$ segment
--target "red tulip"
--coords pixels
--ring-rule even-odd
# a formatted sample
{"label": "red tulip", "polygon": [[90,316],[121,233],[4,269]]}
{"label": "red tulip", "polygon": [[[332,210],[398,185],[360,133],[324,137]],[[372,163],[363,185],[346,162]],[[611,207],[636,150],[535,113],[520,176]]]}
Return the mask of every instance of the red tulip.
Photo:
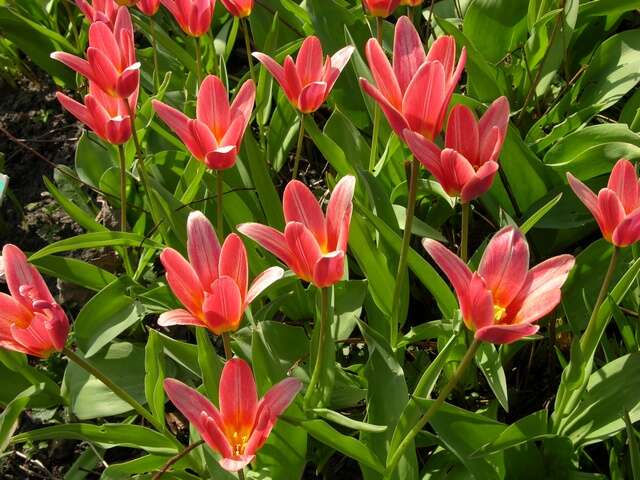
{"label": "red tulip", "polygon": [[7,243],[2,250],[2,263],[10,295],[0,292],[0,348],[12,350],[43,358],[47,358],[53,351],[60,351],[64,348],[69,330],[69,322],[65,313],[54,299],[38,270],[27,262],[25,254],[17,247]]}
{"label": "red tulip", "polygon": [[140,72],[140,63],[136,62],[133,27],[128,9],[120,6],[112,32],[107,24],[100,22],[93,23],[89,29],[89,47],[87,51],[87,61],[81,58],[65,52],[52,52],[51,58],[60,61],[88,79],[111,96],[123,98],[127,98],[136,92],[139,86]]}
{"label": "red tulip", "polygon": [[397,21],[395,32],[393,62],[392,67],[377,39],[371,39],[367,42],[365,51],[376,86],[360,77],[361,86],[380,106],[391,126],[398,136],[404,139],[404,131],[408,129],[416,132],[431,141],[440,133],[450,100],[462,73],[466,60],[466,51],[463,47],[457,66],[455,65],[456,47],[454,38],[449,35],[436,39],[426,56],[417,31],[408,17],[404,16]]}
{"label": "red tulip", "polygon": [[223,4],[230,14],[237,17],[242,18],[246,17],[250,15],[254,6],[254,0],[221,0]]}
{"label": "red tulip", "polygon": [[84,105],[60,92],[55,93],[57,98],[64,108],[92,130],[99,137],[112,144],[119,145],[127,142],[131,136],[131,122],[125,102],[129,102],[131,109],[135,109],[137,98],[137,92],[126,100],[109,96],[91,82],[88,95],[84,96]]}
{"label": "red tulip", "polygon": [[434,143],[415,132],[404,130],[405,140],[415,156],[434,176],[449,196],[459,197],[464,204],[484,194],[491,186],[499,166],[497,162],[506,136],[509,118],[509,104],[506,97],[499,97],[489,108],[478,122],[473,112],[466,106],[459,104],[452,109],[448,122],[445,139],[445,149],[441,151]]}
{"label": "red tulip", "polygon": [[217,335],[237,329],[243,314],[249,304],[265,289],[283,276],[283,270],[279,267],[271,267],[256,277],[252,285],[248,288],[248,264],[246,250],[240,238],[234,234],[229,234],[221,248],[211,224],[201,212],[191,212],[188,221],[188,262],[182,255],[172,248],[165,248],[160,257],[162,263],[166,270],[166,279],[172,291],[185,308],[170,311],[162,314],[157,322],[162,326],[189,325],[207,328]]}
{"label": "red tulip", "polygon": [[233,472],[240,470],[253,460],[257,452],[266,442],[280,415],[286,410],[302,387],[301,381],[294,378],[284,379],[269,390],[262,399],[258,400],[256,385],[251,369],[246,362],[237,357],[226,362],[221,375],[219,387],[220,410],[219,410],[205,397],[197,391],[174,379],[165,379],[164,389],[176,408],[181,411],[207,444],[223,457],[219,462],[223,469]]}
{"label": "red tulip", "polygon": [[179,137],[194,157],[206,164],[208,168],[220,170],[230,168],[235,164],[245,130],[250,120],[256,93],[255,85],[252,80],[246,81],[239,90],[233,102],[229,105],[228,95],[220,79],[212,74],[205,78],[198,93],[196,119],[191,119],[176,109],[156,100],[152,102],[154,109],[160,117]]}
{"label": "red tulip", "polygon": [[363,4],[366,8],[369,13],[373,16],[380,17],[387,17],[400,5],[400,0],[363,0]]}
{"label": "red tulip", "polygon": [[239,231],[255,241],[280,259],[303,280],[322,288],[335,284],[342,279],[352,210],[352,199],[355,187],[355,176],[345,176],[337,183],[327,207],[326,219],[313,193],[302,183],[296,180],[290,181],[285,189],[283,200],[283,207],[286,224],[284,234],[270,227],[255,223],[246,223],[237,227]]}
{"label": "red tulip", "polygon": [[305,39],[298,53],[295,63],[290,56],[285,57],[284,66],[279,65],[276,61],[267,55],[259,52],[254,52],[253,56],[263,64],[280,85],[292,105],[302,113],[310,113],[316,111],[327,99],[336,81],[352,55],[354,47],[348,46],[338,51],[331,57],[327,56],[323,66],[323,52],[321,44],[318,38],[313,35]]}
{"label": "red tulip", "polygon": [[478,271],[472,273],[464,262],[438,242],[428,239],[423,239],[423,246],[451,281],[459,301],[463,319],[467,327],[475,332],[475,339],[498,344],[510,343],[537,332],[539,327],[535,322],[549,313],[558,305],[561,299],[561,288],[574,264],[574,258],[570,255],[560,255],[547,260],[529,270],[529,249],[523,234],[515,227],[504,227],[491,239],[482,257]]}
{"label": "red tulip", "polygon": [[111,29],[114,25],[118,9],[118,4],[113,0],[93,0],[92,4],[90,4],[85,0],[75,0],[75,2],[78,7],[84,14],[91,24],[98,21],[106,23]]}
{"label": "red tulip", "polygon": [[138,0],[137,5],[138,9],[148,16],[154,16],[158,12],[160,5],[160,0]]}
{"label": "red tulip", "polygon": [[624,247],[637,242],[640,238],[640,196],[640,184],[633,164],[625,159],[620,159],[615,165],[611,173],[607,187],[600,190],[597,196],[585,185],[571,174],[567,174],[569,184],[575,193],[590,211],[596,220],[605,239],[618,247]]}
{"label": "red tulip", "polygon": [[209,31],[213,16],[215,5],[215,0],[161,0],[161,3],[169,10],[185,33],[190,36],[197,37],[203,36]]}

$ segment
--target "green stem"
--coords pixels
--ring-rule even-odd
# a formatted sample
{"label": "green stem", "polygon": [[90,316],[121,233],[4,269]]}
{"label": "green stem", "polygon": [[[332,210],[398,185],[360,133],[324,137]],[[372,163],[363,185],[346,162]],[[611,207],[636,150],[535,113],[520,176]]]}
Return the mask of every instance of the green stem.
{"label": "green stem", "polygon": [[183,458],[188,455],[191,451],[205,443],[203,439],[197,442],[190,445],[185,448],[180,452],[174,456],[169,459],[164,465],[161,470],[152,477],[152,480],[159,480],[164,474],[168,472],[171,467]]}
{"label": "green stem", "polygon": [[194,37],[195,48],[196,62],[196,77],[197,81],[196,94],[197,95],[200,85],[202,81],[202,77],[201,54],[201,49],[199,39],[198,37]]}
{"label": "green stem", "polygon": [[225,242],[224,241],[224,230],[223,207],[223,197],[224,193],[223,176],[223,170],[217,170],[216,175],[216,210],[217,232],[221,243]]}
{"label": "green stem", "polygon": [[465,264],[468,260],[468,252],[469,230],[470,208],[469,203],[462,203],[462,217],[461,234],[460,257]]}
{"label": "green stem", "polygon": [[155,417],[127,392],[119,386],[113,382],[100,371],[70,349],[65,347],[62,352],[72,361],[80,367],[99,380],[116,395],[125,402],[129,404],[134,410],[151,424],[157,431],[164,432],[164,426]]}
{"label": "green stem", "polygon": [[253,58],[251,54],[251,43],[248,24],[246,18],[241,18],[240,21],[243,33],[245,44],[246,53],[248,61],[250,73],[251,78],[256,86],[257,83],[254,66]]}
{"label": "green stem", "polygon": [[507,177],[504,168],[499,168],[498,172],[502,183],[505,190],[513,207],[515,215],[519,219],[522,215],[520,209],[513,193]]}
{"label": "green stem", "polygon": [[127,232],[127,205],[126,182],[126,159],[124,147],[121,143],[118,147],[120,168],[120,198],[121,202],[120,217],[120,228],[122,232]]}
{"label": "green stem", "polygon": [[387,466],[385,478],[389,478],[393,472],[404,452],[408,448],[415,437],[420,432],[442,405],[448,396],[460,381],[464,373],[472,361],[480,345],[480,340],[474,339],[455,372],[453,376],[441,391],[436,399],[431,405],[427,411],[414,426],[404,438],[387,463]]}
{"label": "green stem", "polygon": [[300,123],[299,132],[294,160],[294,164],[292,174],[292,179],[296,179],[298,175],[299,166],[302,148],[304,137],[305,130],[304,125],[304,114],[300,113],[299,116]]}
{"label": "green stem", "polygon": [[153,19],[150,15],[148,18],[149,22],[149,27],[151,34],[153,54],[154,66],[154,81],[156,92],[157,93],[160,87],[160,75],[157,44],[157,39],[155,25]]}
{"label": "green stem", "polygon": [[233,358],[233,352],[231,346],[229,332],[225,332],[221,334],[223,342],[225,355],[226,360],[229,360]]}
{"label": "green stem", "polygon": [[639,449],[635,431],[630,417],[628,411],[624,410],[623,415],[623,419],[625,423],[627,433],[628,449],[629,447],[631,468],[633,480],[640,480],[640,459],[638,456]]}
{"label": "green stem", "polygon": [[318,385],[323,366],[326,338],[326,332],[328,323],[329,301],[329,287],[320,288],[321,300],[320,323],[320,327],[318,339],[318,344],[316,352],[316,360],[311,378],[304,397],[304,403],[305,407],[315,406],[310,404]]}
{"label": "green stem", "polygon": [[242,468],[241,470],[238,470],[238,479],[240,480],[244,480],[245,478],[244,472]]}
{"label": "green stem", "polygon": [[417,159],[413,158],[411,164],[407,205],[405,223],[395,283],[392,299],[393,303],[393,307],[391,327],[391,345],[395,347],[398,331],[400,324],[400,303],[399,298],[401,291],[402,281],[407,269],[407,262],[410,245],[417,193],[417,188],[419,173],[419,163]]}

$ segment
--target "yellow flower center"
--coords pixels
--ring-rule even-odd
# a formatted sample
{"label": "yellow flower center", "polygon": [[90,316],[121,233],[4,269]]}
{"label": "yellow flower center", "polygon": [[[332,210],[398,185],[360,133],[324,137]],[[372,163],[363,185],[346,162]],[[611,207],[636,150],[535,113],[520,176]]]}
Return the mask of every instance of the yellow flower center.
{"label": "yellow flower center", "polygon": [[249,435],[234,431],[231,435],[230,442],[232,447],[233,455],[236,456],[240,456],[244,454]]}
{"label": "yellow flower center", "polygon": [[500,323],[501,320],[505,317],[506,313],[506,308],[498,305],[494,305],[494,316],[496,323]]}

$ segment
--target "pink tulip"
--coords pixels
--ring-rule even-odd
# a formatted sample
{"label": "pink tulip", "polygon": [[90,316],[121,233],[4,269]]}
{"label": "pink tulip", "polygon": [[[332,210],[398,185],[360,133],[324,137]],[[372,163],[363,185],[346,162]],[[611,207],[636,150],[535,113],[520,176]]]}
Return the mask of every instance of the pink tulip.
{"label": "pink tulip", "polygon": [[58,60],[93,82],[100,88],[110,95],[116,97],[127,98],[135,93],[139,87],[140,73],[140,63],[136,61],[133,27],[128,9],[120,6],[112,31],[107,24],[100,22],[93,23],[89,29],[89,47],[87,51],[87,60],[81,58],[65,52],[52,52],[51,58]]}
{"label": "pink tulip", "polygon": [[440,243],[429,239],[423,239],[423,246],[451,281],[459,301],[463,319],[467,327],[475,332],[475,339],[497,344],[511,343],[537,332],[539,327],[535,322],[549,313],[558,305],[561,299],[561,288],[574,264],[574,258],[570,255],[562,255],[551,258],[529,270],[529,248],[523,234],[515,227],[505,227],[495,234],[487,246],[480,263],[478,271],[472,273],[464,262]]}
{"label": "pink tulip", "polygon": [[182,412],[208,445],[223,457],[218,463],[226,470],[234,472],[242,469],[254,459],[257,452],[267,440],[279,417],[290,405],[302,387],[301,381],[294,378],[287,378],[275,385],[259,401],[255,382],[251,369],[246,362],[237,357],[226,362],[221,375],[219,387],[219,410],[205,397],[197,391],[174,379],[165,379],[164,386],[166,393],[178,410]]}
{"label": "pink tulip", "polygon": [[254,0],[221,0],[223,4],[230,14],[236,17],[242,18],[246,17],[250,15],[254,6]]}
{"label": "pink tulip", "polygon": [[188,35],[194,37],[199,37],[204,35],[209,31],[214,13],[215,4],[215,0],[160,0],[163,5],[167,8],[174,17],[184,32]]}
{"label": "pink tulip", "polygon": [[457,66],[455,65],[456,49],[455,39],[449,35],[436,39],[426,56],[417,31],[408,17],[404,16],[398,20],[395,29],[393,68],[377,39],[371,39],[367,42],[365,51],[376,86],[360,77],[361,88],[378,103],[389,123],[398,136],[403,139],[405,130],[410,130],[418,133],[429,140],[434,140],[441,130],[449,103],[463,70],[466,60],[466,51],[463,47]]}
{"label": "pink tulip", "polygon": [[90,4],[85,0],[75,0],[75,2],[78,7],[84,14],[91,24],[98,21],[106,23],[111,29],[115,22],[118,9],[118,4],[113,0],[93,0],[92,4]]}
{"label": "pink tulip", "polygon": [[303,280],[322,288],[335,284],[342,279],[352,210],[352,199],[355,187],[355,176],[345,176],[337,183],[327,207],[326,219],[318,202],[310,190],[302,183],[296,180],[290,181],[285,189],[283,200],[283,207],[286,224],[284,234],[268,226],[255,223],[246,223],[237,227],[239,231],[255,241],[280,259]]}
{"label": "pink tulip", "polygon": [[43,358],[47,358],[53,351],[60,351],[64,348],[69,330],[69,322],[65,313],[52,296],[42,277],[35,267],[29,264],[25,255],[18,247],[7,243],[2,250],[2,261],[7,284],[11,296],[0,292],[0,347]]}
{"label": "pink tulip", "polygon": [[605,239],[618,247],[624,247],[637,242],[640,238],[640,184],[633,164],[625,159],[620,159],[615,165],[610,175],[607,187],[600,190],[597,196],[585,185],[571,174],[567,174],[569,183],[574,192],[590,211],[596,220]]}
{"label": "pink tulip", "polygon": [[61,92],[57,92],[56,97],[63,107],[88,127],[97,135],[104,140],[116,146],[127,142],[131,136],[132,130],[128,109],[125,102],[129,102],[131,109],[135,109],[137,98],[137,92],[126,100],[109,96],[92,82],[90,81],[89,94],[84,97],[84,104],[80,103]]}
{"label": "pink tulip", "polygon": [[390,16],[393,11],[400,5],[400,0],[363,0],[363,4],[366,8],[369,13],[373,16],[380,17],[384,18]]}
{"label": "pink tulip", "polygon": [[165,327],[176,325],[190,325],[207,328],[217,335],[237,329],[243,314],[250,303],[268,287],[283,276],[283,270],[279,267],[271,267],[256,277],[252,285],[248,288],[248,264],[246,250],[240,238],[234,234],[229,234],[221,248],[211,224],[201,212],[195,211],[189,215],[187,227],[188,233],[188,262],[182,255],[172,248],[165,248],[161,254],[160,259],[166,271],[167,282],[175,295],[185,308],[174,310],[164,313],[159,317],[158,324]]}
{"label": "pink tulip", "polygon": [[220,170],[230,168],[235,164],[245,130],[250,120],[256,93],[255,85],[252,80],[246,81],[239,90],[233,102],[229,105],[228,95],[220,79],[212,74],[205,78],[198,93],[196,119],[191,119],[178,110],[153,99],[153,108],[162,119],[179,137],[194,157],[206,164],[208,168]]}
{"label": "pink tulip", "polygon": [[445,139],[445,149],[441,151],[439,147],[419,134],[408,130],[404,132],[405,140],[415,156],[434,176],[449,196],[459,197],[464,204],[484,194],[491,186],[499,167],[497,162],[506,136],[509,118],[509,104],[506,97],[499,97],[489,108],[478,123],[473,112],[466,106],[459,104],[452,109],[448,122]]}
{"label": "pink tulip", "polygon": [[310,113],[315,111],[325,102],[340,74],[349,60],[354,50],[352,46],[345,47],[326,59],[323,66],[323,50],[319,39],[314,36],[309,36],[304,41],[298,53],[295,63],[290,56],[285,57],[284,66],[279,65],[276,61],[267,55],[259,52],[251,54],[263,64],[280,85],[292,105],[302,113]]}
{"label": "pink tulip", "polygon": [[154,16],[158,12],[160,5],[160,0],[138,0],[137,5],[138,9],[148,16]]}

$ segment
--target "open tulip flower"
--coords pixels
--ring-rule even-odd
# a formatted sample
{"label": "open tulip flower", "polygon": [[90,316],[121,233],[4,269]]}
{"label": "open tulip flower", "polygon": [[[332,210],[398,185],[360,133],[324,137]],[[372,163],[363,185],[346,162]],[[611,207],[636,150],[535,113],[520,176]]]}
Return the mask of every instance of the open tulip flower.
{"label": "open tulip flower", "polygon": [[140,11],[141,11],[146,15],[150,16],[154,16],[158,12],[160,5],[160,0],[139,0],[136,5]]}
{"label": "open tulip flower", "polygon": [[319,39],[314,36],[308,36],[303,42],[295,62],[290,55],[286,57],[283,66],[279,65],[276,61],[264,53],[254,52],[253,56],[263,64],[280,85],[292,105],[302,113],[313,113],[325,102],[340,74],[348,62],[354,50],[354,46],[346,46],[330,57],[328,55],[323,65],[323,50]]}
{"label": "open tulip flower", "polygon": [[133,26],[129,12],[126,7],[119,7],[113,30],[105,22],[94,22],[89,29],[89,47],[87,51],[87,60],[65,52],[53,52],[50,57],[63,63],[96,84],[107,93],[115,97],[127,98],[139,89],[140,71],[140,63],[136,61]]}
{"label": "open tulip flower", "polygon": [[417,31],[408,17],[404,16],[398,20],[395,29],[393,61],[393,67],[376,39],[372,38],[366,44],[365,52],[376,86],[365,79],[360,77],[360,83],[364,91],[378,103],[395,133],[403,140],[405,129],[416,132],[431,141],[440,133],[449,103],[463,70],[466,60],[466,51],[463,47],[459,62],[455,65],[456,47],[454,37],[444,36],[436,39],[426,55]]}
{"label": "open tulip flower", "polygon": [[53,351],[60,351],[64,348],[69,330],[69,322],[67,316],[52,296],[42,277],[35,267],[29,264],[25,255],[18,247],[7,243],[2,250],[2,261],[4,273],[10,294],[0,293],[0,347],[43,358],[47,358]]}
{"label": "open tulip flower", "polygon": [[90,4],[85,0],[75,0],[75,2],[78,7],[84,14],[91,24],[98,21],[106,23],[111,29],[114,25],[118,9],[118,4],[113,0],[93,0],[92,4]]}
{"label": "open tulip flower", "polygon": [[574,264],[574,257],[570,255],[561,255],[548,259],[529,270],[529,248],[523,234],[515,227],[505,227],[495,234],[486,247],[477,272],[471,272],[463,261],[436,240],[424,239],[423,246],[451,281],[459,301],[463,319],[467,327],[475,332],[475,339],[497,344],[511,343],[537,332],[539,327],[535,322],[549,313],[558,305],[561,299],[561,288]]}
{"label": "open tulip flower", "polygon": [[229,234],[221,248],[211,223],[200,211],[190,213],[188,221],[188,261],[178,252],[171,248],[165,248],[160,257],[162,263],[166,270],[166,279],[172,291],[185,308],[174,310],[164,313],[159,317],[158,324],[165,327],[175,325],[189,325],[207,328],[217,335],[236,330],[247,307],[260,293],[283,276],[283,270],[279,267],[271,267],[256,277],[252,284],[248,289],[248,263],[246,250],[242,241],[236,234]]}
{"label": "open tulip flower", "polygon": [[499,167],[498,161],[507,131],[509,118],[509,104],[506,97],[499,97],[489,108],[478,122],[473,112],[466,106],[459,104],[454,107],[449,116],[445,138],[445,149],[441,151],[434,143],[417,133],[405,130],[405,140],[415,156],[436,179],[450,196],[459,197],[464,204],[484,194],[491,186]]}
{"label": "open tulip flower", "polygon": [[294,378],[287,378],[272,387],[262,399],[258,400],[256,385],[251,369],[246,362],[236,357],[226,362],[221,375],[219,386],[220,409],[216,408],[209,400],[194,389],[174,379],[165,379],[164,388],[170,400],[185,416],[207,444],[222,456],[219,462],[223,469],[234,472],[242,469],[254,459],[257,452],[267,440],[279,417],[289,406],[302,387],[301,381]]}
{"label": "open tulip flower", "polygon": [[609,242],[618,247],[624,247],[632,244],[640,240],[640,184],[633,164],[625,159],[621,159],[616,162],[609,178],[607,187],[601,189],[597,195],[578,179],[568,172],[567,176],[569,183],[574,192],[589,210],[597,222],[604,238]]}
{"label": "open tulip flower", "polygon": [[221,170],[232,167],[235,163],[243,136],[250,119],[255,100],[256,91],[254,82],[250,80],[246,81],[239,90],[233,102],[229,105],[228,95],[224,86],[218,77],[210,75],[205,78],[198,93],[196,119],[191,119],[176,109],[156,100],[153,101],[153,108],[164,122],[176,133],[194,157],[203,162],[211,169]]}
{"label": "open tulip flower", "polygon": [[214,12],[215,4],[215,0],[161,0],[161,2],[170,12],[174,17],[184,32],[188,35],[194,37],[200,37],[206,34],[210,28]]}
{"label": "open tulip flower", "polygon": [[242,18],[246,17],[250,15],[254,6],[254,0],[221,0],[223,4],[230,14],[236,17]]}
{"label": "open tulip flower", "polygon": [[83,104],[60,92],[56,92],[56,97],[63,107],[88,127],[102,139],[114,145],[119,145],[127,142],[132,135],[131,122],[125,102],[129,102],[131,110],[135,109],[137,98],[137,93],[126,99],[116,98],[108,95],[92,82],[90,81],[89,94],[85,96]]}
{"label": "open tulip flower", "polygon": [[395,9],[400,5],[400,0],[363,0],[363,4],[366,8],[370,15],[377,17],[385,18],[392,14]]}
{"label": "open tulip flower", "polygon": [[255,241],[280,259],[303,280],[312,283],[320,289],[334,284],[342,280],[352,209],[352,199],[355,187],[355,176],[345,176],[337,184],[328,203],[326,217],[312,192],[302,182],[295,180],[290,181],[284,190],[283,207],[286,224],[284,234],[268,226],[255,223],[246,223],[237,227],[239,231]]}

